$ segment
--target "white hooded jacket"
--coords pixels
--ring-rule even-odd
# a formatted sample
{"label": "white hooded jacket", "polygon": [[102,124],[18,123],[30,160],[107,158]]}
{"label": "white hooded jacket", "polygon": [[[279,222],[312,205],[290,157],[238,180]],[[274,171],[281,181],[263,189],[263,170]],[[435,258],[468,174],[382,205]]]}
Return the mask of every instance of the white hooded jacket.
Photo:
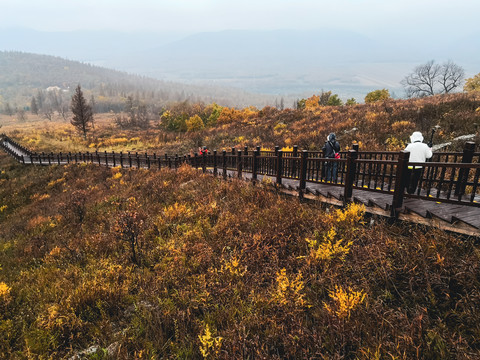
{"label": "white hooded jacket", "polygon": [[[424,163],[427,159],[431,158],[433,154],[431,148],[429,148],[427,144],[423,143],[423,135],[419,132],[415,132],[410,136],[411,143],[406,146],[405,151],[410,152],[409,163]],[[421,166],[416,166],[415,169],[421,168]],[[408,167],[411,168],[413,167]]]}

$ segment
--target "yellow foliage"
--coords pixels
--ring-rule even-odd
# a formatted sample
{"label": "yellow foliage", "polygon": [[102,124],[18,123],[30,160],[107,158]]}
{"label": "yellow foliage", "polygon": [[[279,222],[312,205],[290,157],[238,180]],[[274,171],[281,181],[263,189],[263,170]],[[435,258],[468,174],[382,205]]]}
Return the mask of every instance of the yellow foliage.
{"label": "yellow foliage", "polygon": [[184,204],[180,204],[176,202],[172,205],[164,208],[164,214],[165,218],[171,222],[173,222],[176,220],[180,220],[182,219],[191,217],[193,215],[193,211]]}
{"label": "yellow foliage", "polygon": [[219,272],[227,272],[233,276],[236,277],[242,277],[246,274],[247,270],[247,267],[240,264],[240,259],[237,258],[237,256],[233,256],[230,260],[224,260],[224,266],[223,264]]}
{"label": "yellow foliage", "polygon": [[9,207],[6,205],[2,205],[4,206],[0,206],[0,213],[7,209]]}
{"label": "yellow foliage", "polygon": [[335,241],[336,234],[336,230],[333,228],[331,228],[326,236],[324,234],[324,241],[320,243],[316,240],[305,239],[311,249],[310,256],[313,260],[318,261],[326,261],[330,260],[334,258],[338,258],[344,260],[348,254],[353,243],[353,241],[350,241],[343,245],[343,239],[339,239]]}
{"label": "yellow foliage", "polygon": [[201,130],[205,127],[203,122],[199,115],[194,115],[185,121],[186,126],[187,128],[187,132],[193,132]]}
{"label": "yellow foliage", "polygon": [[350,203],[344,210],[338,209],[330,215],[330,218],[338,223],[349,225],[354,225],[360,223],[365,213],[365,206],[362,204]]}
{"label": "yellow foliage", "polygon": [[393,132],[396,133],[408,131],[413,129],[415,125],[412,123],[408,121],[402,120],[404,121],[397,121],[395,122],[391,125],[392,127]]}
{"label": "yellow foliage", "polygon": [[241,120],[242,118],[242,113],[238,110],[232,108],[224,107],[221,112],[217,120],[218,125],[219,124],[226,124]]}
{"label": "yellow foliage", "polygon": [[283,123],[279,123],[274,126],[274,131],[280,133],[287,128],[287,125]]}
{"label": "yellow foliage", "polygon": [[335,315],[341,319],[346,318],[350,318],[351,312],[353,310],[360,304],[365,300],[366,294],[363,290],[359,291],[355,291],[348,287],[346,291],[342,288],[336,285],[334,291],[330,291],[329,294],[330,298],[332,299],[334,304],[331,306],[325,303],[324,302],[324,306],[330,314]]}
{"label": "yellow foliage", "polygon": [[40,201],[50,198],[50,195],[48,194],[43,194],[41,195],[37,193],[35,194],[30,197],[32,199],[30,200]]}
{"label": "yellow foliage", "polygon": [[2,299],[5,301],[9,300],[11,288],[5,283],[4,282],[0,282],[0,299]]}
{"label": "yellow foliage", "polygon": [[291,277],[287,276],[285,267],[277,273],[276,281],[277,285],[276,290],[274,294],[274,298],[282,305],[286,305],[293,304],[297,306],[305,306],[306,302],[304,298],[306,294],[303,294],[304,284],[302,277],[302,272],[298,273],[295,277]]}
{"label": "yellow foliage", "polygon": [[216,355],[220,352],[223,339],[222,337],[213,337],[212,333],[208,324],[205,324],[205,327],[203,335],[198,335],[201,344],[200,347],[200,352],[204,358],[208,358],[209,356]]}
{"label": "yellow foliage", "polygon": [[61,248],[60,248],[57,246],[56,246],[50,251],[49,256],[54,257],[56,257],[61,254]]}
{"label": "yellow foliage", "polygon": [[480,73],[471,78],[467,78],[463,89],[466,92],[479,92],[480,90]]}
{"label": "yellow foliage", "polygon": [[122,177],[122,173],[118,172],[116,173],[112,176],[112,178],[113,180],[118,179]]}
{"label": "yellow foliage", "polygon": [[406,146],[405,142],[394,137],[390,137],[386,139],[387,151],[396,151],[403,150]]}
{"label": "yellow foliage", "polygon": [[48,183],[48,187],[52,187],[56,185],[57,184],[61,183],[65,181],[65,178],[61,177],[63,178],[60,178],[56,180],[52,180],[52,181]]}
{"label": "yellow foliage", "polygon": [[373,112],[369,111],[367,111],[365,115],[365,119],[368,124],[375,124],[377,121],[378,113]]}
{"label": "yellow foliage", "polygon": [[310,110],[312,110],[319,107],[320,96],[316,95],[311,96],[313,97],[308,98],[305,102],[305,109]]}

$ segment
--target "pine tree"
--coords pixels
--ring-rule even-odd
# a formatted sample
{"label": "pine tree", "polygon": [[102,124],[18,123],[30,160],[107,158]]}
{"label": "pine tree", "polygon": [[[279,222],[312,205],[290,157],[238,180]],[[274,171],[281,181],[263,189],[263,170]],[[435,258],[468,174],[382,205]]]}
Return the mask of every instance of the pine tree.
{"label": "pine tree", "polygon": [[75,90],[75,93],[72,97],[71,105],[71,109],[73,116],[71,123],[78,131],[83,133],[84,139],[86,139],[86,135],[90,128],[93,121],[93,112],[91,106],[87,102],[85,98],[79,84]]}
{"label": "pine tree", "polygon": [[35,97],[32,97],[31,102],[31,112],[36,115],[38,115],[39,110]]}

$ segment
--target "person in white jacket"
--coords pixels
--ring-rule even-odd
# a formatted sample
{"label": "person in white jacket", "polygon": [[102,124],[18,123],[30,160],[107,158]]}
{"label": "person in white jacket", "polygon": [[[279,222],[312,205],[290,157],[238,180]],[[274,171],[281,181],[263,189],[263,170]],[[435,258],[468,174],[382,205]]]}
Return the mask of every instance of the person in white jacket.
{"label": "person in white jacket", "polygon": [[415,166],[414,163],[423,163],[433,155],[432,150],[427,144],[423,143],[423,136],[421,132],[415,131],[410,137],[411,143],[406,146],[405,151],[410,152],[409,163],[407,174],[407,181],[406,186],[408,195],[415,193],[420,178],[422,173],[422,166]]}

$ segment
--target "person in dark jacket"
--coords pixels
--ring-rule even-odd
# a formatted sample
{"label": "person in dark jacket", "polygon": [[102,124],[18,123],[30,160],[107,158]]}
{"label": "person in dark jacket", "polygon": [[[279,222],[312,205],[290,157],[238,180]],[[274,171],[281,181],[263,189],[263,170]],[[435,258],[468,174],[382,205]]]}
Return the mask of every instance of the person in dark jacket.
{"label": "person in dark jacket", "polygon": [[[324,147],[322,148],[325,158],[335,158],[335,156],[340,150],[340,145],[336,138],[335,133],[330,133],[327,138]],[[336,182],[337,176],[337,162],[326,162],[326,168],[325,173],[326,177],[326,181],[331,181]]]}

